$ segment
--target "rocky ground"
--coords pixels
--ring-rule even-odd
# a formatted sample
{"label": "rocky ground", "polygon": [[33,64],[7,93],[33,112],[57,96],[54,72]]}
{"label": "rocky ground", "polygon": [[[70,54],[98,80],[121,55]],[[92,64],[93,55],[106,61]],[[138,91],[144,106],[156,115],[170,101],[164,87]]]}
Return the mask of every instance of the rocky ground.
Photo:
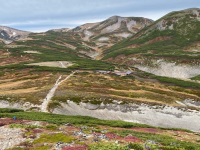
{"label": "rocky ground", "polygon": [[[145,149],[151,149],[152,145],[158,145],[163,147],[164,145],[155,140],[152,140],[152,135],[163,136],[168,136],[169,139],[173,137],[175,140],[186,141],[199,144],[198,143],[200,140],[200,134],[186,131],[170,130],[151,128],[144,128],[140,127],[128,128],[111,127],[105,126],[76,126],[69,123],[59,126],[45,122],[22,120],[18,119],[14,120],[10,118],[0,118],[0,134],[0,146],[1,144],[0,150],[11,149],[9,150],[19,149],[17,150],[26,149],[42,149],[69,150],[101,149],[103,144],[104,146],[108,144],[112,146],[118,146],[119,149],[125,149],[125,147],[128,149],[132,149],[130,143],[134,144],[138,144]],[[144,138],[139,138],[138,133],[145,134],[149,134],[149,140],[144,140]],[[126,136],[122,135],[128,131],[129,132]],[[129,144],[129,148],[128,148],[127,144]]]}

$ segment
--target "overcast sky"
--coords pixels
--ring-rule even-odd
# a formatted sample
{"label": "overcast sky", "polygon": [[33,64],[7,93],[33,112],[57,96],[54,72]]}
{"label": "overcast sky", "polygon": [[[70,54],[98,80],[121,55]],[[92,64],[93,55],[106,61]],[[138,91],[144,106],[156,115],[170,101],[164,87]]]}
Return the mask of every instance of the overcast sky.
{"label": "overcast sky", "polygon": [[72,28],[85,23],[102,21],[110,17],[115,15],[127,17],[132,17],[130,16],[139,17],[144,17],[156,20],[166,14],[170,12],[190,8],[200,8],[200,0],[0,0],[0,25],[7,26],[23,30],[38,32],[46,31],[50,29],[63,28]]}

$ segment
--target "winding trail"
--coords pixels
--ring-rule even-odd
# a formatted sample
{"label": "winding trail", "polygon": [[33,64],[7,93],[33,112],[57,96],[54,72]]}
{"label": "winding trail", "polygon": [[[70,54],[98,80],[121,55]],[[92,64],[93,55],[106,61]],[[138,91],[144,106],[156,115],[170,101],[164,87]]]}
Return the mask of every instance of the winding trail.
{"label": "winding trail", "polygon": [[73,76],[75,72],[72,73],[64,79],[62,80],[61,81],[62,75],[60,75],[52,89],[51,89],[45,98],[41,106],[41,112],[48,112],[48,111],[47,107],[49,102],[50,102],[51,98],[53,97],[56,90],[60,84],[68,79],[72,76]]}

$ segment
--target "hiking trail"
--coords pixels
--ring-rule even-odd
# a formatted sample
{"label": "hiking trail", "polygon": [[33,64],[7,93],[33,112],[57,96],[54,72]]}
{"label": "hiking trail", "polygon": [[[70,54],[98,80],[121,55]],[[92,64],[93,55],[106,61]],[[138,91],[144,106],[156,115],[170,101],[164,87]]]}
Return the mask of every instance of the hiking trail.
{"label": "hiking trail", "polygon": [[48,112],[47,107],[52,97],[53,97],[56,90],[60,84],[68,79],[72,76],[74,76],[72,75],[76,72],[74,72],[72,73],[64,79],[62,80],[61,81],[62,75],[60,75],[52,89],[51,89],[45,98],[42,104],[41,105],[41,112]]}

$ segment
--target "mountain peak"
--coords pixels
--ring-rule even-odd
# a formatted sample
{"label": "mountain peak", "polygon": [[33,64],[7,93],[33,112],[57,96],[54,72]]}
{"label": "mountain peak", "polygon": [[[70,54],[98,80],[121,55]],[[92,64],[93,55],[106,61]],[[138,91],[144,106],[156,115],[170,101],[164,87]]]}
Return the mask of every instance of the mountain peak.
{"label": "mountain peak", "polygon": [[12,41],[21,40],[27,37],[31,32],[25,31],[20,30],[4,26],[0,26],[0,37],[1,41],[2,41],[6,44],[8,44],[12,42]]}

